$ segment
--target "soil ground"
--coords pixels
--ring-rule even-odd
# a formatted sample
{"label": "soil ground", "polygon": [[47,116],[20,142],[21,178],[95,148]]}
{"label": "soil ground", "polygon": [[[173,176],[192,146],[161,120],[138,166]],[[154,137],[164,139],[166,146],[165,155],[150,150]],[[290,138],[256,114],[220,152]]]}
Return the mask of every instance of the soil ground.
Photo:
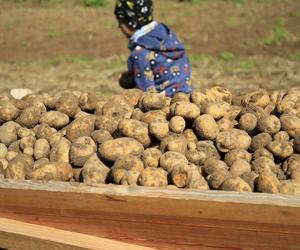
{"label": "soil ground", "polygon": [[[85,7],[81,0],[22,0],[0,0],[0,91],[18,87],[29,88],[37,92],[51,92],[61,89],[71,89],[89,91],[100,91],[108,95],[120,92],[117,80],[120,73],[126,69],[126,59],[128,55],[127,42],[118,29],[113,14],[114,0],[109,0],[106,7]],[[185,43],[193,68],[193,81],[196,87],[204,88],[214,85],[223,85],[235,91],[246,91],[260,87],[269,89],[288,88],[300,85],[300,0],[243,0],[204,0],[193,3],[174,0],[155,0],[155,19],[169,25]]]}

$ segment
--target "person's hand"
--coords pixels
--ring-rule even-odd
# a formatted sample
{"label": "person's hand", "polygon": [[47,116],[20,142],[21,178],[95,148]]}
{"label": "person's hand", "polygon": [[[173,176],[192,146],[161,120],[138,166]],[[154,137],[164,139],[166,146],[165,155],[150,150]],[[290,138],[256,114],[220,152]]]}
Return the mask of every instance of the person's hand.
{"label": "person's hand", "polygon": [[131,75],[128,71],[124,72],[120,75],[119,79],[119,83],[122,88],[126,89],[130,89],[135,88],[135,85],[132,74]]}

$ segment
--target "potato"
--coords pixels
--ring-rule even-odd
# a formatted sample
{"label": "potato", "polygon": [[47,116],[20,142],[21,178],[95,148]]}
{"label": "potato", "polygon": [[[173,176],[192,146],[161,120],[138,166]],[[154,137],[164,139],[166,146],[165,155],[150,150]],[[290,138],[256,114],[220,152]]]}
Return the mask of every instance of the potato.
{"label": "potato", "polygon": [[233,149],[235,149],[239,148],[247,150],[250,146],[251,142],[251,138],[245,131],[237,129],[230,129],[230,130],[222,132],[219,133],[216,139],[217,148],[222,152],[227,152]]}
{"label": "potato", "polygon": [[243,108],[242,109],[240,113],[240,115],[242,115],[246,113],[251,113],[255,115],[258,120],[260,120],[260,119],[269,115],[263,108],[252,104],[249,104],[247,105]]}
{"label": "potato", "polygon": [[295,181],[299,182],[300,184],[300,167],[293,169],[291,172],[290,178]]}
{"label": "potato", "polygon": [[228,191],[245,192],[252,192],[251,188],[249,184],[239,177],[234,177],[236,178],[229,178],[224,181],[221,186],[221,190]]}
{"label": "potato", "polygon": [[191,170],[189,165],[184,163],[183,163],[176,165],[173,169],[171,173],[171,179],[174,185],[180,188],[183,188],[188,185],[189,182],[191,177]]}
{"label": "potato", "polygon": [[32,169],[33,168],[34,169],[41,165],[41,164],[48,163],[49,163],[49,159],[47,158],[41,158],[37,160],[34,162]]}
{"label": "potato", "polygon": [[5,170],[5,178],[17,180],[25,180],[25,179],[27,175],[30,170],[30,166],[22,154],[18,154],[18,155],[14,157],[11,161],[10,160],[7,167]]}
{"label": "potato", "polygon": [[178,152],[184,154],[187,152],[187,148],[188,142],[185,137],[181,134],[170,134],[170,135],[162,140],[160,146],[160,150],[163,152],[169,151],[173,151]]}
{"label": "potato", "polygon": [[95,143],[91,137],[83,136],[84,137],[80,137],[73,141],[73,142],[70,149],[70,163],[75,166],[78,167],[82,167],[85,163],[90,157],[92,155],[97,152],[97,147]]}
{"label": "potato", "polygon": [[144,117],[144,113],[139,108],[135,108],[133,111],[131,118],[132,119],[139,120],[137,121],[142,121],[143,117]]}
{"label": "potato", "polygon": [[103,130],[108,130],[111,135],[117,130],[118,126],[118,120],[105,116],[98,116],[95,121],[95,125],[96,129]]}
{"label": "potato", "polygon": [[279,140],[289,141],[290,137],[289,139],[289,135],[288,133],[284,131],[281,131],[277,133],[273,136],[274,140],[278,140],[281,141]]}
{"label": "potato", "polygon": [[94,131],[95,125],[95,117],[93,116],[87,116],[89,117],[84,117],[75,119],[72,123],[68,125],[66,132],[66,138],[71,141],[73,141],[78,138],[84,136],[90,136],[93,131]]}
{"label": "potato", "polygon": [[56,111],[58,111],[67,115],[73,118],[76,114],[78,112],[79,106],[78,98],[72,93],[64,93],[58,100],[56,104]]}
{"label": "potato", "polygon": [[263,170],[257,179],[257,190],[258,192],[269,193],[279,193],[280,183],[280,182],[276,177],[276,176],[272,171],[268,170]]}
{"label": "potato", "polygon": [[92,154],[85,163],[82,169],[82,175],[84,183],[89,184],[87,185],[98,184],[103,184],[105,183],[108,176],[108,174],[110,170],[106,165],[104,165],[98,157],[97,154]]}
{"label": "potato", "polygon": [[246,131],[246,132],[250,133],[256,128],[257,124],[257,119],[255,115],[251,113],[246,113],[242,115],[239,120],[239,128]]}
{"label": "potato", "polygon": [[98,130],[95,130],[95,131],[91,133],[91,136],[96,143],[99,144],[100,144],[108,140],[112,140],[113,138],[109,132],[109,131],[102,129]]}
{"label": "potato", "polygon": [[249,163],[250,162],[252,157],[250,153],[247,151],[243,149],[241,149],[237,148],[239,149],[234,149],[230,151],[227,153],[226,154],[224,158],[225,163],[229,166],[232,166],[234,162],[238,159],[241,159]]}
{"label": "potato", "polygon": [[283,181],[280,186],[279,191],[281,194],[290,195],[300,195],[300,183],[292,180],[286,180],[288,181]]}
{"label": "potato", "polygon": [[144,147],[148,147],[150,145],[151,141],[150,137],[149,136],[148,126],[146,123],[139,121],[131,119],[124,119],[120,121],[118,127],[119,131],[126,137],[129,137],[135,139],[141,143]]}
{"label": "potato", "polygon": [[35,136],[35,134],[33,130],[21,127],[20,126],[17,130],[17,134],[20,139],[24,138],[25,137],[31,136]]}
{"label": "potato", "polygon": [[149,130],[150,134],[151,134],[157,139],[161,141],[169,135],[169,125],[166,121],[164,122],[153,122],[149,124]]}
{"label": "potato", "polygon": [[1,126],[0,127],[0,142],[5,144],[6,146],[10,145],[10,144],[18,139],[17,135],[17,131],[20,126],[18,123],[11,121],[5,123]]}
{"label": "potato", "polygon": [[97,115],[103,115],[102,109],[105,104],[106,104],[107,100],[98,100],[95,104],[95,110],[94,114]]}
{"label": "potato", "polygon": [[229,175],[228,171],[224,170],[220,170],[222,171],[217,171],[207,176],[206,175],[206,179],[209,185],[209,187],[216,190],[219,189],[224,182],[229,176]]}
{"label": "potato", "polygon": [[192,129],[187,129],[183,131],[183,134],[188,142],[197,143],[198,139],[195,133]]}
{"label": "potato", "polygon": [[93,111],[95,108],[96,103],[98,100],[98,99],[95,93],[89,92],[84,92],[86,93],[81,93],[80,97],[78,99],[80,109],[84,111]]}
{"label": "potato", "polygon": [[280,117],[280,121],[282,125],[282,129],[285,131],[292,137],[300,136],[300,117],[296,116],[297,115],[287,114],[282,114]]}
{"label": "potato", "polygon": [[19,114],[19,109],[15,106],[13,102],[9,100],[5,101],[0,101],[0,111],[1,109],[0,116],[0,121],[1,119],[4,123],[5,122],[11,121],[17,118]]}
{"label": "potato", "polygon": [[258,176],[255,172],[251,171],[252,172],[246,172],[239,177],[244,180],[251,188],[252,192],[254,192],[255,188],[256,181],[259,175]]}
{"label": "potato", "polygon": [[125,98],[132,107],[137,107],[139,103],[140,98],[143,96],[143,91],[139,89],[135,88],[133,89],[128,89],[123,91],[122,96],[126,97]]}
{"label": "potato", "polygon": [[185,156],[177,152],[169,151],[168,151],[161,156],[160,161],[160,167],[167,171],[170,174],[177,165],[188,164],[188,161]]}
{"label": "potato", "polygon": [[203,106],[203,113],[206,114],[210,115],[215,119],[217,120],[227,115],[230,111],[230,104],[229,104],[226,102],[209,102]]}
{"label": "potato", "polygon": [[139,156],[143,153],[144,149],[143,145],[139,142],[134,139],[125,137],[121,138],[106,141],[100,145],[99,150],[100,153],[103,158],[109,161],[114,162],[119,158],[121,157],[125,157],[127,155],[132,155]]}
{"label": "potato", "polygon": [[50,141],[50,140],[55,132],[55,130],[53,130],[48,124],[42,123],[44,124],[40,124],[38,128],[36,133],[36,137],[39,139],[46,139],[49,143]]}
{"label": "potato", "polygon": [[202,165],[206,162],[206,160],[210,159],[212,159],[210,158],[219,160],[220,158],[220,156],[212,141],[200,141],[196,144],[196,148],[197,150],[200,154],[200,159],[199,164]]}
{"label": "potato", "polygon": [[268,133],[272,135],[273,135],[280,131],[281,127],[281,123],[279,119],[275,115],[271,115],[262,118],[258,120],[258,129],[262,132]]}
{"label": "potato", "polygon": [[144,163],[145,168],[151,167],[153,168],[157,168],[159,165],[159,160],[162,155],[162,153],[159,149],[153,148],[149,148],[145,150],[142,155],[142,159]]}
{"label": "potato", "polygon": [[251,167],[250,163],[242,159],[238,159],[234,161],[230,167],[230,169],[229,171],[232,177],[234,178],[242,176],[243,174],[247,172],[251,172]]}
{"label": "potato", "polygon": [[116,96],[110,100],[103,106],[102,111],[103,115],[109,117],[113,118],[117,120],[124,119],[129,119],[131,116],[134,108],[128,104],[127,100],[124,97],[120,96],[121,97]]}
{"label": "potato", "polygon": [[180,116],[186,119],[191,120],[196,119],[200,114],[200,110],[197,105],[194,104],[186,101],[180,101],[171,105],[170,110],[171,115],[174,116]]}
{"label": "potato", "polygon": [[67,163],[61,162],[47,162],[49,163],[44,163],[40,165],[34,169],[28,174],[28,178],[34,180],[38,180],[51,181],[49,180],[58,181],[69,181],[73,176],[73,171],[71,165]]}
{"label": "potato", "polygon": [[292,155],[293,153],[293,145],[291,142],[287,141],[280,140],[282,141],[274,141],[270,142],[267,146],[267,149],[276,157],[283,158],[283,159],[288,157]]}
{"label": "potato", "polygon": [[225,162],[221,161],[222,160],[212,159],[213,158],[209,159],[205,162],[203,169],[205,176],[210,175],[216,172],[226,171],[226,172],[228,171],[228,167]]}
{"label": "potato", "polygon": [[228,103],[231,104],[232,102],[233,97],[231,93],[228,89],[225,88],[220,86],[215,86],[217,87],[213,87],[206,90],[206,94],[208,101],[212,102],[223,101]]}
{"label": "potato", "polygon": [[29,137],[25,137],[21,139],[19,145],[22,150],[24,150],[24,149],[29,147],[32,148],[33,148],[34,144],[35,144],[36,138],[33,136],[27,136]]}
{"label": "potato", "polygon": [[300,97],[299,93],[288,93],[277,105],[277,109],[279,113],[288,113],[299,116],[300,114]]}
{"label": "potato", "polygon": [[51,109],[55,109],[56,104],[58,100],[59,99],[55,96],[48,94],[49,93],[46,93],[42,94],[42,96],[43,102],[46,107],[46,108]]}
{"label": "potato", "polygon": [[194,149],[198,148],[197,147],[197,144],[193,142],[188,142],[188,148],[189,150]]}
{"label": "potato", "polygon": [[69,154],[71,145],[71,142],[65,138],[63,137],[55,143],[51,149],[50,154],[50,161],[55,162],[61,162],[68,163],[70,162],[69,158]]}
{"label": "potato", "polygon": [[19,140],[12,142],[8,147],[8,152],[12,151],[14,152],[21,153],[22,149],[21,151],[20,144],[20,140]]}
{"label": "potato", "polygon": [[33,128],[34,126],[38,124],[40,118],[42,113],[40,109],[34,106],[30,106],[22,111],[21,112],[19,116],[16,120],[17,123],[23,127],[29,128]]}
{"label": "potato", "polygon": [[265,148],[262,148],[258,149],[254,152],[252,156],[253,158],[253,160],[255,160],[261,157],[266,157],[272,160],[273,161],[274,161],[274,157],[272,153],[266,149]]}
{"label": "potato", "polygon": [[298,154],[294,154],[292,155],[284,161],[282,168],[284,172],[286,172],[287,175],[291,175],[294,169],[299,169],[300,167],[300,155]]}
{"label": "potato", "polygon": [[194,164],[190,164],[190,176],[189,181],[187,185],[187,188],[203,190],[209,190],[209,188],[208,184],[205,179],[202,175],[201,173],[201,169],[195,165]]}
{"label": "potato", "polygon": [[149,93],[145,93],[141,96],[139,106],[142,110],[148,111],[153,110],[161,110],[166,104],[166,97],[158,93],[151,93],[147,92]]}
{"label": "potato", "polygon": [[252,162],[252,169],[255,173],[259,175],[266,170],[269,170],[275,174],[277,173],[277,167],[274,162],[270,158],[264,157],[260,157],[253,161]]}
{"label": "potato", "polygon": [[149,187],[165,187],[168,185],[168,181],[167,177],[168,173],[164,170],[162,168],[158,168],[146,167],[141,173],[138,180],[139,185]]}
{"label": "potato", "polygon": [[224,118],[227,118],[234,121],[240,114],[242,110],[243,109],[239,106],[232,105],[230,108],[230,110],[225,114]]}
{"label": "potato", "polygon": [[296,136],[294,142],[294,152],[300,154],[300,136]]}
{"label": "potato", "polygon": [[40,123],[44,123],[49,125],[51,127],[58,129],[65,127],[69,122],[69,116],[61,112],[57,111],[50,111],[45,113],[44,113],[39,120]]}
{"label": "potato", "polygon": [[205,114],[198,117],[194,122],[194,126],[198,135],[199,135],[201,139],[206,140],[214,140],[217,136],[219,132],[219,130],[218,126],[213,117],[213,116]]}
{"label": "potato", "polygon": [[204,154],[200,152],[196,149],[190,149],[190,151],[189,149],[185,155],[189,162],[194,163],[192,164],[200,165],[204,163],[206,161],[202,159]]}
{"label": "potato", "polygon": [[144,170],[144,166],[142,161],[136,156],[132,155],[129,154],[116,160],[112,168],[112,176],[116,184],[129,185],[137,185],[138,180],[139,176],[142,172]]}
{"label": "potato", "polygon": [[208,103],[208,97],[203,93],[199,90],[193,90],[191,93],[191,102],[197,105],[202,105],[206,103],[207,101]]}
{"label": "potato", "polygon": [[19,153],[22,153],[20,152],[8,151],[10,152],[7,152],[6,156],[6,160],[9,162],[15,158]]}
{"label": "potato", "polygon": [[272,141],[272,138],[270,134],[268,133],[260,133],[253,137],[252,138],[251,144],[250,146],[250,150],[253,152],[259,149],[264,148]]}
{"label": "potato", "polygon": [[37,139],[34,145],[34,156],[36,160],[40,159],[41,158],[48,158],[50,154],[50,146],[47,140],[45,139]]}
{"label": "potato", "polygon": [[225,117],[221,118],[221,119],[217,121],[218,128],[220,132],[226,131],[234,128],[238,123],[237,121],[230,118]]}
{"label": "potato", "polygon": [[186,126],[186,122],[185,122],[184,118],[183,118],[180,116],[176,116],[172,117],[169,123],[169,126],[170,130],[176,133],[181,134],[184,130]]}
{"label": "potato", "polygon": [[34,151],[33,147],[27,147],[23,149],[23,153],[26,155],[31,156],[33,156],[34,152]]}
{"label": "potato", "polygon": [[1,143],[0,144],[0,158],[5,158],[6,154],[8,150],[5,144]]}
{"label": "potato", "polygon": [[159,110],[152,110],[145,113],[144,113],[143,117],[141,121],[146,122],[144,123],[150,124],[156,122],[162,123],[163,122],[167,122],[166,118],[166,114],[163,111]]}
{"label": "potato", "polygon": [[251,92],[245,95],[242,101],[242,104],[245,105],[249,104],[253,104],[260,107],[265,108],[270,102],[270,98],[267,92],[268,91],[262,90],[256,90],[258,91]]}

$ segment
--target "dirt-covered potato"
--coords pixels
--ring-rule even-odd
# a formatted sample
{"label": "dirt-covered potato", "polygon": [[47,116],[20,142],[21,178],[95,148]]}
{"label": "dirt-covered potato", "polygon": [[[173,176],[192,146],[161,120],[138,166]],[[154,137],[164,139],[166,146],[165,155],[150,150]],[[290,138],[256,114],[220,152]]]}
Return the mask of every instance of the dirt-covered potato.
{"label": "dirt-covered potato", "polygon": [[39,139],[45,139],[49,142],[55,132],[55,129],[53,129],[47,124],[43,124],[45,123],[41,124],[40,124],[37,129],[36,136]]}
{"label": "dirt-covered potato", "polygon": [[6,146],[10,145],[10,144],[18,139],[17,132],[17,131],[20,126],[18,123],[11,121],[9,121],[0,126],[0,142],[5,144]]}
{"label": "dirt-covered potato", "polygon": [[9,101],[0,101],[0,111],[1,109],[0,115],[0,119],[2,122],[6,122],[11,121],[17,118],[19,114],[19,110],[14,104],[12,101],[8,100]]}
{"label": "dirt-covered potato", "polygon": [[95,93],[89,92],[84,92],[86,93],[82,93],[78,99],[80,109],[84,111],[93,111],[95,108],[96,103],[98,100],[97,95]]}
{"label": "dirt-covered potato", "polygon": [[73,141],[73,142],[70,149],[70,160],[71,164],[77,167],[82,167],[85,163],[90,157],[92,155],[97,152],[97,147],[95,143],[91,137],[83,136],[84,137],[80,137]]}
{"label": "dirt-covered potato", "polygon": [[146,167],[141,173],[138,180],[139,185],[149,187],[164,187],[168,186],[168,177],[167,179],[168,174],[166,171],[161,168],[158,168]]}
{"label": "dirt-covered potato", "polygon": [[29,137],[25,137],[21,139],[20,138],[19,145],[22,150],[24,150],[26,148],[31,147],[32,149],[35,143],[36,139],[34,136],[27,136]]}
{"label": "dirt-covered potato", "polygon": [[265,108],[270,102],[270,97],[266,90],[258,90],[257,91],[251,92],[245,95],[242,101],[242,104],[245,105],[249,104],[253,104],[260,107]]}
{"label": "dirt-covered potato", "polygon": [[56,104],[56,110],[69,116],[73,118],[76,114],[78,112],[79,106],[78,97],[76,96],[72,93],[65,93],[61,95]]}
{"label": "dirt-covered potato", "polygon": [[223,101],[228,103],[231,104],[233,99],[232,93],[226,88],[220,86],[216,86],[211,88],[210,88],[206,90],[206,94],[208,101],[212,102]]}
{"label": "dirt-covered potato", "polygon": [[203,165],[208,159],[215,159],[219,160],[220,159],[220,155],[217,150],[212,141],[200,141],[196,143],[196,148],[200,155],[200,158],[199,165]]}
{"label": "dirt-covered potato", "polygon": [[268,170],[263,170],[265,171],[262,171],[257,179],[257,190],[258,192],[267,193],[279,193],[279,189],[281,184],[279,180],[278,180],[276,176],[272,171]]}
{"label": "dirt-covered potato", "polygon": [[197,143],[198,139],[195,133],[192,129],[185,129],[183,132],[183,134],[188,142]]}
{"label": "dirt-covered potato", "polygon": [[193,90],[191,94],[191,102],[197,105],[202,105],[209,101],[208,100],[207,96],[199,90]]}
{"label": "dirt-covered potato", "polygon": [[143,111],[141,109],[137,108],[135,108],[132,113],[131,119],[134,119],[140,121],[143,119],[144,115]]}
{"label": "dirt-covered potato", "polygon": [[212,115],[205,114],[200,116],[194,121],[194,126],[200,138],[204,140],[214,140],[217,136],[219,132],[219,128]]}
{"label": "dirt-covered potato", "polygon": [[49,159],[47,158],[41,158],[37,160],[33,163],[33,165],[32,169],[34,169],[41,165],[42,164],[50,162],[49,161]]}
{"label": "dirt-covered potato", "polygon": [[281,131],[277,133],[273,136],[274,141],[275,140],[280,140],[289,141],[290,138],[288,133],[284,131]]}
{"label": "dirt-covered potato", "polygon": [[237,149],[238,148],[247,150],[250,146],[251,142],[251,137],[245,131],[237,129],[229,129],[231,130],[221,132],[217,135],[216,142],[217,148],[222,152],[227,152],[233,149]]}
{"label": "dirt-covered potato", "polygon": [[34,152],[34,151],[33,147],[27,147],[23,149],[23,153],[26,155],[31,156],[33,156]]}
{"label": "dirt-covered potato", "polygon": [[283,181],[280,186],[279,191],[281,194],[292,195],[300,195],[300,182],[297,182],[293,180],[286,180],[288,181]]}
{"label": "dirt-covered potato", "polygon": [[270,142],[267,146],[267,149],[276,157],[283,158],[283,159],[288,157],[292,155],[293,153],[293,145],[290,141],[276,140],[278,141],[274,141]]}
{"label": "dirt-covered potato", "polygon": [[83,117],[75,119],[72,123],[67,126],[66,133],[66,138],[71,141],[83,136],[90,136],[93,131],[94,131],[95,125],[95,117],[93,116],[86,116],[88,117]]}
{"label": "dirt-covered potato", "polygon": [[279,113],[288,113],[293,114],[299,116],[300,114],[300,97],[299,93],[288,93],[288,94],[284,96],[284,97],[277,105],[277,109]]}
{"label": "dirt-covered potato", "polygon": [[125,98],[132,107],[137,107],[138,104],[140,99],[143,95],[143,91],[139,89],[135,88],[133,89],[127,89],[123,91],[122,96],[126,97]]}
{"label": "dirt-covered potato", "polygon": [[281,123],[279,119],[275,115],[271,115],[262,118],[258,120],[258,128],[261,132],[268,133],[272,135],[273,135],[280,131],[281,127]]}
{"label": "dirt-covered potato", "polygon": [[243,174],[247,172],[251,172],[251,167],[250,163],[244,160],[239,158],[234,161],[230,167],[230,169],[229,171],[232,177],[234,178],[242,176]]}
{"label": "dirt-covered potato", "polygon": [[40,109],[34,106],[31,106],[27,108],[23,110],[22,110],[20,114],[16,120],[17,123],[23,127],[29,128],[33,128],[34,126],[38,124],[40,118],[42,113]]}
{"label": "dirt-covered potato", "polygon": [[162,155],[162,153],[159,149],[153,148],[149,148],[145,150],[142,155],[142,159],[144,163],[145,168],[151,167],[153,168],[157,168],[159,165],[159,160]]}
{"label": "dirt-covered potato", "polygon": [[205,179],[202,175],[201,173],[201,169],[197,166],[193,164],[189,164],[190,170],[190,176],[189,181],[187,185],[187,188],[205,190],[209,190],[209,188],[208,184]]}
{"label": "dirt-covered potato", "polygon": [[5,158],[6,154],[8,150],[5,144],[1,143],[0,144],[0,158]]}
{"label": "dirt-covered potato", "polygon": [[104,105],[105,105],[107,101],[103,99],[102,100],[98,100],[95,104],[95,109],[94,114],[97,115],[103,115],[102,109]]}
{"label": "dirt-covered potato", "polygon": [[51,109],[55,109],[56,104],[58,100],[57,96],[51,95],[47,93],[46,93],[42,94],[42,96],[43,102],[46,108]]}
{"label": "dirt-covered potato", "polygon": [[4,158],[0,158],[0,167],[3,171],[2,173],[4,178],[4,170],[8,167],[8,161]]}
{"label": "dirt-covered potato", "polygon": [[109,131],[110,134],[113,135],[113,133],[117,130],[118,126],[118,120],[113,118],[111,118],[107,116],[98,116],[95,121],[95,128],[99,130],[105,130]]}
{"label": "dirt-covered potato", "polygon": [[184,101],[189,102],[190,100],[190,95],[182,92],[179,92],[175,94],[171,100],[171,104],[170,102],[171,106],[172,104],[180,101]]}
{"label": "dirt-covered potato", "polygon": [[160,141],[167,137],[169,134],[169,126],[168,122],[164,121],[165,122],[153,122],[149,124],[149,130],[150,134],[154,136],[156,139]]}
{"label": "dirt-covered potato", "polygon": [[[35,132],[33,130],[21,127],[19,127],[17,131],[17,134],[20,139],[26,137],[31,136],[35,136]],[[40,126],[42,125],[37,125]]]}
{"label": "dirt-covered potato", "polygon": [[109,161],[114,162],[119,158],[121,157],[125,157],[127,155],[134,155],[139,156],[143,153],[144,149],[143,145],[139,142],[132,138],[125,137],[106,141],[100,145],[99,150],[101,157]]}
{"label": "dirt-covered potato", "polygon": [[228,171],[228,167],[226,163],[220,160],[214,159],[210,158],[212,159],[208,159],[205,163],[203,169],[205,175],[209,175],[214,173],[217,172],[224,171]]}
{"label": "dirt-covered potato", "polygon": [[69,116],[61,112],[57,111],[50,111],[41,115],[41,117],[39,120],[40,123],[44,123],[49,125],[51,127],[58,129],[60,129],[66,126],[69,122]]}
{"label": "dirt-covered potato", "polygon": [[249,133],[250,133],[256,128],[257,124],[257,119],[255,115],[251,113],[246,113],[242,115],[239,120],[239,128],[248,132]]}
{"label": "dirt-covered potato", "polygon": [[150,124],[155,122],[159,122],[159,123],[163,122],[167,122],[166,115],[167,114],[160,110],[152,110],[145,113],[144,113],[143,117],[141,121],[146,122],[144,123]]}
{"label": "dirt-covered potato", "polygon": [[16,157],[19,153],[17,152],[12,151],[8,151],[6,155],[6,160],[9,162]]}
{"label": "dirt-covered potato", "polygon": [[183,117],[179,116],[175,116],[171,118],[169,124],[170,130],[173,132],[180,134],[183,132],[186,126],[186,123]]}
{"label": "dirt-covered potato", "polygon": [[224,158],[225,163],[229,166],[233,166],[232,165],[237,159],[241,159],[249,163],[251,161],[252,157],[250,153],[246,150],[238,148],[239,149],[235,149],[231,150],[227,153],[226,154]]}
{"label": "dirt-covered potato", "polygon": [[126,97],[120,96],[115,96],[112,98],[103,106],[102,111],[103,115],[109,117],[119,120],[122,119],[129,119],[131,116],[134,108],[129,104],[125,98]]}
{"label": "dirt-covered potato", "polygon": [[296,136],[294,140],[294,152],[300,154],[300,136]]}
{"label": "dirt-covered potato", "polygon": [[55,162],[62,162],[69,163],[69,155],[71,144],[71,142],[65,138],[63,137],[64,138],[60,138],[52,147],[50,153],[50,161]]}
{"label": "dirt-covered potato", "polygon": [[269,115],[263,108],[252,104],[249,104],[242,108],[242,109],[240,113],[240,115],[242,115],[246,113],[251,113],[255,115],[258,120],[260,120],[260,119]]}
{"label": "dirt-covered potato", "polygon": [[259,175],[258,176],[255,172],[251,171],[252,172],[246,172],[242,175],[239,177],[242,179],[251,187],[252,192],[254,192],[256,183],[256,180]]}
{"label": "dirt-covered potato", "polygon": [[266,157],[272,160],[273,161],[274,161],[274,157],[272,153],[266,149],[264,148],[260,148],[258,149],[254,152],[252,156],[253,160],[255,160],[261,157]]}
{"label": "dirt-covered potato", "polygon": [[226,117],[225,117],[221,118],[221,119],[217,121],[218,129],[219,127],[219,132],[221,132],[229,130],[234,128],[238,123],[236,120]]}
{"label": "dirt-covered potato", "polygon": [[161,110],[166,104],[166,97],[158,93],[153,93],[147,92],[149,93],[145,93],[141,96],[139,106],[140,108],[146,111],[155,110]]}
{"label": "dirt-covered potato", "polygon": [[225,116],[230,112],[231,107],[229,103],[225,102],[209,102],[202,107],[204,115],[205,114],[211,115],[215,120],[216,120],[220,119]]}
{"label": "dirt-covered potato", "polygon": [[148,147],[150,145],[151,141],[150,137],[149,136],[148,126],[146,123],[132,119],[124,119],[120,121],[118,127],[119,131],[126,137],[129,137],[135,139],[141,143],[144,147]]}
{"label": "dirt-covered potato", "polygon": [[274,161],[267,157],[261,157],[251,162],[252,168],[252,169],[255,173],[259,175],[266,170],[266,171],[269,170],[275,174],[278,172],[278,168],[274,162]]}
{"label": "dirt-covered potato", "polygon": [[[200,152],[196,149],[189,149],[185,155],[189,162],[194,163],[192,164],[200,165],[204,163],[206,159],[206,157],[204,155],[204,154]],[[205,159],[203,159],[204,157],[205,157]]]}
{"label": "dirt-covered potato", "polygon": [[215,189],[215,190],[220,189],[221,186],[228,177],[229,179],[229,175],[228,171],[222,170],[218,171],[217,171],[207,176],[206,175],[206,179],[208,183],[210,188]]}
{"label": "dirt-covered potato", "polygon": [[30,170],[30,166],[26,160],[26,158],[21,154],[20,154],[16,156],[10,161],[9,162],[7,167],[5,170],[5,178],[19,180],[25,180],[27,175],[28,174]]}
{"label": "dirt-covered potato", "polygon": [[89,184],[87,185],[98,184],[103,184],[105,183],[108,176],[108,174],[110,170],[106,165],[102,163],[97,154],[92,154],[89,158],[85,163],[82,169],[82,175],[84,183]]}
{"label": "dirt-covered potato", "polygon": [[34,145],[34,156],[36,160],[40,159],[41,158],[48,158],[50,154],[50,146],[47,140],[45,139],[37,139]]}
{"label": "dirt-covered potato", "polygon": [[93,139],[97,144],[101,144],[106,141],[108,140],[112,140],[113,138],[109,132],[109,131],[102,129],[98,130],[96,130],[90,134]]}
{"label": "dirt-covered potato", "polygon": [[12,142],[8,147],[8,152],[14,151],[13,152],[21,153],[22,149],[21,151],[20,144],[20,140],[19,140]]}
{"label": "dirt-covered potato", "polygon": [[170,110],[171,115],[174,116],[180,116],[186,119],[191,120],[196,119],[200,114],[200,110],[198,106],[192,103],[185,101],[180,101],[171,105]]}
{"label": "dirt-covered potato", "polygon": [[169,151],[173,151],[178,152],[184,154],[187,152],[188,146],[188,142],[185,137],[181,134],[171,134],[167,137],[166,137],[161,141],[160,146],[160,150],[163,152]]}
{"label": "dirt-covered potato", "polygon": [[300,155],[298,154],[294,154],[289,157],[289,158],[284,161],[282,168],[284,172],[288,175],[292,175],[290,174],[292,173],[294,169],[300,169]]}
{"label": "dirt-covered potato", "polygon": [[300,115],[298,116],[291,114],[283,114],[280,116],[280,120],[282,125],[283,130],[285,131],[292,137],[300,136]]}
{"label": "dirt-covered potato", "polygon": [[44,163],[40,165],[34,169],[28,174],[28,178],[34,180],[41,180],[48,181],[52,180],[57,181],[69,181],[73,176],[73,171],[71,165],[67,163],[61,162],[47,162],[49,163]]}
{"label": "dirt-covered potato", "polygon": [[175,169],[177,165],[188,164],[188,161],[184,155],[180,153],[171,151],[168,151],[161,156],[160,161],[160,166],[169,173],[170,173]]}
{"label": "dirt-covered potato", "polygon": [[246,192],[252,192],[250,185],[241,178],[239,177],[235,177],[233,178],[229,178],[224,181],[221,186],[220,189],[226,191]]}
{"label": "dirt-covered potato", "polygon": [[113,179],[116,184],[129,185],[137,185],[139,176],[143,172],[144,168],[143,162],[141,161],[139,157],[130,154],[123,157],[120,157],[114,164],[112,168],[112,175]]}
{"label": "dirt-covered potato", "polygon": [[173,168],[173,169],[171,173],[171,178],[172,182],[175,186],[179,188],[183,188],[187,186],[190,180],[191,176],[191,170],[189,165],[184,163],[182,163],[177,165]]}
{"label": "dirt-covered potato", "polygon": [[250,150],[253,152],[259,149],[264,148],[272,141],[272,138],[270,134],[268,133],[262,133],[255,135],[252,139],[250,147]]}

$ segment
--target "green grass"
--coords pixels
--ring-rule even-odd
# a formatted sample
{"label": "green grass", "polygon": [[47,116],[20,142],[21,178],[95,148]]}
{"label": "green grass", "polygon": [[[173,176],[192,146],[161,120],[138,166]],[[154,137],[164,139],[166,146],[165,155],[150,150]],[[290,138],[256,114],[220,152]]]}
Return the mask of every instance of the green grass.
{"label": "green grass", "polygon": [[127,57],[124,55],[118,55],[120,56],[115,56],[108,59],[105,63],[106,69],[114,71],[118,71],[127,69]]}
{"label": "green grass", "polygon": [[52,38],[51,39],[55,38],[59,38],[64,36],[66,34],[64,32],[60,31],[49,31],[48,34],[48,38]]}
{"label": "green grass", "polygon": [[189,59],[191,63],[202,62],[206,60],[211,59],[211,57],[206,55],[198,54],[190,54],[189,57]]}
{"label": "green grass", "polygon": [[282,27],[275,27],[271,32],[271,34],[266,38],[262,41],[264,45],[273,45],[280,46],[284,43],[291,40],[293,36],[292,35],[286,28]]}
{"label": "green grass", "polygon": [[299,62],[300,62],[300,51],[296,52],[296,53],[293,57],[292,55],[292,60]]}
{"label": "green grass", "polygon": [[87,56],[77,55],[79,56],[75,56],[65,55],[67,56],[62,56],[58,57],[50,58],[46,60],[41,61],[41,64],[44,69],[49,69],[53,67],[57,67],[58,66],[64,62],[71,63],[79,65],[88,65],[94,62],[95,58]]}
{"label": "green grass", "polygon": [[107,0],[83,0],[85,6],[91,7],[96,6],[98,6],[102,7],[107,5],[108,4]]}
{"label": "green grass", "polygon": [[236,56],[232,53],[228,52],[223,52],[219,55],[218,59],[225,62],[228,62],[236,60]]}

